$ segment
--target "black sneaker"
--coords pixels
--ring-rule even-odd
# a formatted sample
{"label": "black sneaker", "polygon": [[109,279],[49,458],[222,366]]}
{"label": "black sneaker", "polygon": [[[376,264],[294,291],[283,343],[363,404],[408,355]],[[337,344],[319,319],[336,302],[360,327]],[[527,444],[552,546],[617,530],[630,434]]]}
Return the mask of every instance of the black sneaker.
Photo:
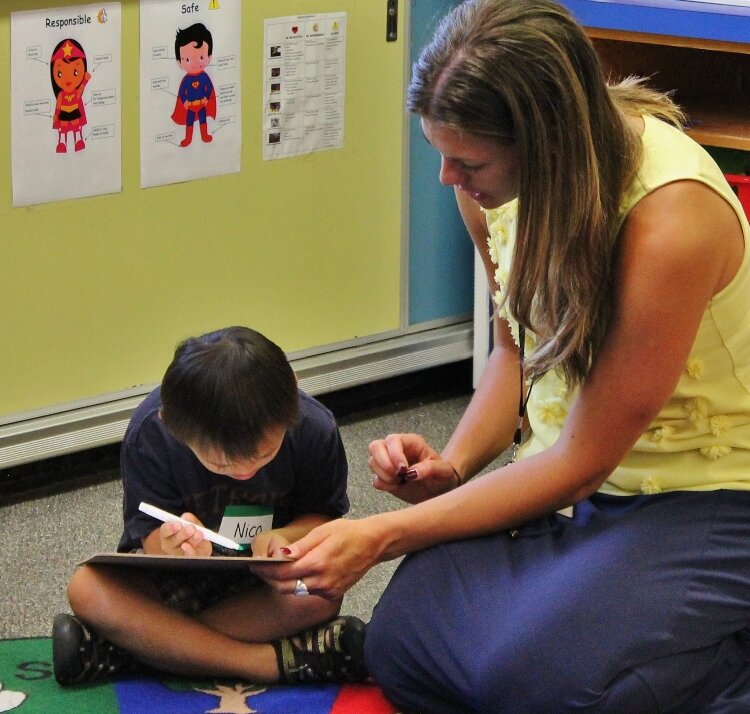
{"label": "black sneaker", "polygon": [[53,622],[52,643],[54,674],[57,681],[63,685],[75,684],[110,675],[133,664],[133,658],[123,650],[101,638],[74,616],[65,613],[56,615]]}
{"label": "black sneaker", "polygon": [[322,625],[276,641],[272,643],[276,652],[279,669],[282,680],[287,683],[313,683],[364,682],[368,677],[364,664],[364,654],[365,624],[357,617],[340,617]]}

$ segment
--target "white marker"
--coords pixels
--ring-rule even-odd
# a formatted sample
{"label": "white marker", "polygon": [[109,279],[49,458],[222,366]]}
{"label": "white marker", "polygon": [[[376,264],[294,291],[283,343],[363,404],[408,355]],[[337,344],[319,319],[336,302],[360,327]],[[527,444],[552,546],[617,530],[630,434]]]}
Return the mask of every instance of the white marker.
{"label": "white marker", "polygon": [[139,506],[139,510],[155,518],[164,522],[178,522],[184,525],[191,525],[203,534],[208,541],[224,547],[240,551],[248,550],[247,546],[238,543],[209,529],[191,522],[145,502],[141,502]]}

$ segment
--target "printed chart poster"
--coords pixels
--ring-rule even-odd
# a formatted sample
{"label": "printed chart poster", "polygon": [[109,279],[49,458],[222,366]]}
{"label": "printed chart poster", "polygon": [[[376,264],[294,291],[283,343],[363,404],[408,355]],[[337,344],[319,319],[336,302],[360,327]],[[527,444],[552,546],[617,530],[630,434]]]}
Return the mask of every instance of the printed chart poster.
{"label": "printed chart poster", "polygon": [[347,14],[342,12],[269,19],[265,20],[264,37],[264,160],[284,158],[343,146],[344,124],[346,31]]}
{"label": "printed chart poster", "polygon": [[241,0],[141,0],[141,184],[143,188],[239,172],[242,136],[241,129],[240,65],[241,51]]}
{"label": "printed chart poster", "polygon": [[11,13],[11,89],[13,206],[22,206],[117,192],[121,190],[121,8],[118,2]]}

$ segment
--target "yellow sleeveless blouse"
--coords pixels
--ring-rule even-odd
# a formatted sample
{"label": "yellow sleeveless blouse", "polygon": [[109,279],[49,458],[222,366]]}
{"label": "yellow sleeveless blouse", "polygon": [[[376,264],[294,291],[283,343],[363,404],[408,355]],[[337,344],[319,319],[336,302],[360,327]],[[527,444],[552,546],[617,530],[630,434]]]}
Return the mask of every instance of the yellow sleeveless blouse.
{"label": "yellow sleeveless blouse", "polygon": [[[675,490],[750,489],[750,227],[741,205],[709,154],[678,129],[646,115],[643,158],[636,177],[623,199],[620,213],[622,221],[640,199],[661,186],[677,180],[690,179],[705,183],[728,201],[740,219],[745,240],[743,262],[734,280],[711,300],[701,322],[691,353],[674,393],[627,456],[601,487],[600,492],[617,495],[652,494]],[[556,372],[549,372],[535,383],[528,405],[530,434],[519,450],[518,458],[530,457],[555,443],[575,395]],[[485,211],[489,234],[488,244],[500,291],[492,298],[500,306],[514,250],[517,207],[516,199],[496,209]],[[503,308],[500,316],[509,320],[513,334],[518,336],[517,324]],[[527,351],[533,350],[534,336],[527,331]]]}

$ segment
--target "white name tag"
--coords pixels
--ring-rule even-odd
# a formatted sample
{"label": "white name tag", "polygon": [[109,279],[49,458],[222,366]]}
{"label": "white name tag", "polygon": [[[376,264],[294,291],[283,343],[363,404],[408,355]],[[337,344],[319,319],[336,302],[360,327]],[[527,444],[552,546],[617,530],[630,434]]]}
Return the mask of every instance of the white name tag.
{"label": "white name tag", "polygon": [[273,508],[265,506],[244,505],[242,506],[228,506],[225,511],[219,531],[221,535],[229,538],[240,544],[246,545],[251,543],[255,537],[261,533],[272,529],[273,519]]}

